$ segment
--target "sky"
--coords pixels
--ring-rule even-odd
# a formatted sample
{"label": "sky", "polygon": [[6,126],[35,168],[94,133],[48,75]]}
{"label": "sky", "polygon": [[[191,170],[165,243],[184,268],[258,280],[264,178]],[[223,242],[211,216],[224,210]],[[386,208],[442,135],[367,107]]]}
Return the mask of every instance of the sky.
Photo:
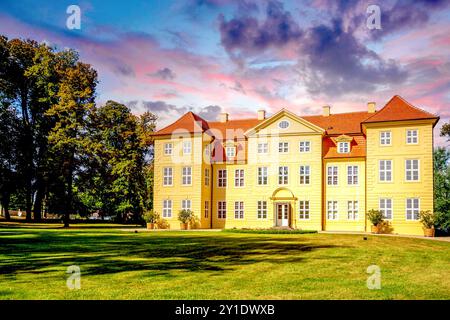
{"label": "sky", "polygon": [[[379,1],[353,0],[349,1],[323,0],[290,1],[264,0],[244,0],[128,1],[0,0],[0,33],[10,38],[29,38],[46,43],[60,50],[72,48],[78,51],[83,62],[90,63],[98,71],[99,79],[97,102],[101,104],[111,99],[126,104],[136,115],[148,110],[159,116],[158,129],[169,124],[188,111],[193,111],[208,120],[214,120],[220,112],[228,112],[231,119],[255,117],[257,109],[265,109],[270,115],[285,107],[299,115],[320,114],[323,105],[330,105],[332,113],[366,110],[367,101],[375,101],[379,110],[394,95],[398,94],[414,105],[439,115],[441,119],[435,130],[435,140],[438,145],[449,144],[439,134],[439,127],[450,119],[450,1],[427,1],[397,0]],[[72,13],[66,10],[71,5],[78,5],[80,9],[80,29],[69,29],[66,24]],[[373,11],[367,12],[369,5],[377,5],[380,10],[380,28],[369,28],[367,21],[373,22]]]}

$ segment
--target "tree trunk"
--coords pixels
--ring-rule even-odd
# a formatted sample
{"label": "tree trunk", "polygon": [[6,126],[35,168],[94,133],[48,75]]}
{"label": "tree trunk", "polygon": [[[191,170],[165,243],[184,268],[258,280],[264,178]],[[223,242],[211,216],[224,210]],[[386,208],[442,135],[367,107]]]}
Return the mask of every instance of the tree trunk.
{"label": "tree trunk", "polygon": [[4,194],[4,198],[2,200],[2,207],[4,211],[4,215],[6,220],[9,221],[10,219],[9,207],[10,199],[10,194],[8,193],[9,194]]}
{"label": "tree trunk", "polygon": [[42,186],[38,186],[34,206],[34,221],[39,222],[37,221],[41,221],[42,217],[42,208],[44,192],[44,188]]}
{"label": "tree trunk", "polygon": [[67,183],[67,205],[64,220],[64,227],[69,227],[70,221],[70,214],[72,210],[73,196],[73,192],[72,188],[73,184],[73,171],[74,154],[72,153],[70,157],[68,168]]}

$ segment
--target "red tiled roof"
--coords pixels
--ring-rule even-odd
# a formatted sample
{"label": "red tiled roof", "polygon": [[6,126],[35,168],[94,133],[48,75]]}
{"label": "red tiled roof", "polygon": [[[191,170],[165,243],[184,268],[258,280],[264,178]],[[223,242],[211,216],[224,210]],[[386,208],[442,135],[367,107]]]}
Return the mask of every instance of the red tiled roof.
{"label": "red tiled roof", "polygon": [[333,135],[336,134],[354,134],[361,133],[361,125],[359,124],[374,114],[366,112],[352,112],[350,113],[331,114],[328,116],[317,115],[311,116],[302,116],[303,119],[312,123],[326,130],[327,134]]}
{"label": "red tiled roof", "polygon": [[236,138],[244,138],[244,133],[248,130],[254,127],[263,121],[256,118],[250,118],[248,119],[242,119],[230,120],[224,123],[222,122],[208,122],[210,128],[212,133],[216,133],[216,130],[220,132],[221,136],[214,136],[218,139],[223,140],[232,140]]}
{"label": "red tiled roof", "polygon": [[366,139],[364,135],[355,135],[352,140],[350,144],[350,153],[337,153],[337,143],[334,137],[328,137],[324,138],[323,143],[323,156],[325,159],[336,158],[343,158],[366,157]]}
{"label": "red tiled roof", "polygon": [[173,123],[160,130],[155,133],[155,135],[168,135],[172,134],[176,130],[185,130],[191,133],[195,133],[202,132],[208,129],[208,125],[207,121],[192,112],[188,112],[181,117]]}
{"label": "red tiled roof", "polygon": [[434,119],[438,120],[439,117],[426,111],[416,107],[412,105],[405,100],[401,97],[395,94],[383,108],[363,122],[366,123],[380,122],[391,121],[410,120],[429,119]]}

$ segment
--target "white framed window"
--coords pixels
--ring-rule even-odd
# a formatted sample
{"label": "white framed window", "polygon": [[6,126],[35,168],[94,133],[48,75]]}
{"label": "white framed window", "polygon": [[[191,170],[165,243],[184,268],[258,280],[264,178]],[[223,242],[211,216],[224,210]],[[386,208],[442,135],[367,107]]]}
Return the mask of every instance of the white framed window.
{"label": "white framed window", "polygon": [[406,181],[419,181],[419,160],[417,159],[408,159],[406,160],[405,161],[405,177]]}
{"label": "white framed window", "polygon": [[283,120],[278,123],[278,127],[281,129],[286,129],[288,128],[290,124],[289,121],[285,120]]}
{"label": "white framed window", "polygon": [[164,146],[164,154],[167,155],[171,155],[172,153],[173,148],[173,144],[171,143],[165,143]]}
{"label": "white framed window", "polygon": [[420,199],[418,198],[407,198],[406,201],[406,220],[419,220],[420,204]]}
{"label": "white framed window", "polygon": [[260,219],[267,219],[267,201],[258,201],[257,206],[257,218]]}
{"label": "white framed window", "polygon": [[204,217],[207,218],[209,217],[209,201],[205,201],[204,204]]}
{"label": "white framed window", "polygon": [[221,219],[226,219],[226,201],[218,201],[218,218]]}
{"label": "white framed window", "polygon": [[207,144],[205,147],[205,155],[206,159],[210,159],[211,153],[211,144]]}
{"label": "white framed window", "polygon": [[165,167],[164,169],[163,167],[163,186],[172,186],[173,184],[173,168],[169,167]]}
{"label": "white framed window", "polygon": [[183,141],[183,154],[191,154],[192,148],[192,146],[191,141],[187,140],[189,141]]}
{"label": "white framed window", "polygon": [[268,183],[268,167],[258,167],[258,182],[257,180],[258,185],[267,185]]}
{"label": "white framed window", "polygon": [[418,144],[418,130],[416,129],[406,130],[406,143],[409,144]]}
{"label": "white framed window", "polygon": [[348,201],[347,204],[348,204],[347,209],[348,207],[348,220],[358,220],[359,206],[359,202],[357,201]]}
{"label": "white framed window", "polygon": [[227,185],[227,170],[225,169],[221,169],[219,170],[218,171],[218,187],[226,187]]}
{"label": "white framed window", "polygon": [[392,199],[390,198],[380,198],[379,201],[379,209],[383,215],[384,219],[391,220],[392,218]]}
{"label": "white framed window", "polygon": [[289,143],[287,142],[279,142],[278,147],[279,154],[280,153],[285,153],[289,152]]}
{"label": "white framed window", "polygon": [[338,185],[338,167],[336,166],[328,166],[327,169],[327,184],[330,185]]}
{"label": "white framed window", "polygon": [[300,184],[310,184],[310,166],[308,165],[302,165],[299,170],[300,180]]}
{"label": "white framed window", "polygon": [[379,163],[379,180],[383,182],[391,182],[392,180],[392,160],[380,160]]}
{"label": "white framed window", "polygon": [[336,201],[327,201],[327,219],[330,220],[337,220],[338,218],[338,202]]}
{"label": "white framed window", "polygon": [[355,165],[351,165],[347,166],[347,171],[348,185],[358,185],[359,181],[358,180],[358,169],[359,167]]}
{"label": "white framed window", "polygon": [[280,185],[284,185],[288,184],[288,167],[286,166],[280,166],[279,169],[279,173],[278,182]]}
{"label": "white framed window", "polygon": [[172,216],[172,200],[166,199],[167,200],[163,200],[163,209],[162,216],[165,218],[171,218]]}
{"label": "white framed window", "polygon": [[209,186],[210,182],[210,170],[207,168],[205,168],[205,182],[204,180],[205,186]]}
{"label": "white framed window", "polygon": [[348,142],[338,142],[338,153],[349,153],[350,151],[350,143]]}
{"label": "white framed window", "polygon": [[192,167],[183,167],[182,170],[182,185],[191,185],[192,183]]}
{"label": "white framed window", "polygon": [[234,158],[236,155],[236,147],[234,146],[227,146],[226,149],[226,157],[229,158]]}
{"label": "white framed window", "polygon": [[303,220],[307,220],[310,219],[310,201],[308,200],[303,200],[299,201],[299,219]]}
{"label": "white framed window", "polygon": [[267,154],[268,152],[268,143],[258,143],[257,148],[257,153],[260,154]]}
{"label": "white framed window", "polygon": [[235,172],[235,187],[244,187],[244,169],[236,169]]}
{"label": "white framed window", "polygon": [[189,199],[183,199],[181,203],[181,209],[184,210],[191,210],[191,200]]}
{"label": "white framed window", "polygon": [[244,202],[242,201],[236,201],[235,204],[235,212],[234,210],[235,215],[235,219],[244,219]]}
{"label": "white framed window", "polygon": [[380,134],[380,144],[383,145],[391,145],[391,131],[381,131]]}
{"label": "white framed window", "polygon": [[303,153],[304,152],[310,152],[311,148],[311,144],[310,141],[300,141],[299,144],[299,152]]}

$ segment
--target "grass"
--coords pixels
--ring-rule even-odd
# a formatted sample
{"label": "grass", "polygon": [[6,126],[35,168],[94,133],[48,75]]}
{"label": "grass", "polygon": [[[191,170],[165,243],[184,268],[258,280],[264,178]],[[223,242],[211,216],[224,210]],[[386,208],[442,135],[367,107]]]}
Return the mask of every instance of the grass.
{"label": "grass", "polygon": [[[271,234],[220,232],[133,232],[107,228],[92,228],[50,229],[48,224],[43,228],[25,228],[21,226],[0,224],[0,299],[450,299],[450,243],[411,238],[369,236],[367,241],[360,235],[306,234]],[[377,264],[381,269],[381,290],[369,290],[366,285],[368,265]],[[81,290],[67,290],[67,266],[78,265],[81,269]]]}

